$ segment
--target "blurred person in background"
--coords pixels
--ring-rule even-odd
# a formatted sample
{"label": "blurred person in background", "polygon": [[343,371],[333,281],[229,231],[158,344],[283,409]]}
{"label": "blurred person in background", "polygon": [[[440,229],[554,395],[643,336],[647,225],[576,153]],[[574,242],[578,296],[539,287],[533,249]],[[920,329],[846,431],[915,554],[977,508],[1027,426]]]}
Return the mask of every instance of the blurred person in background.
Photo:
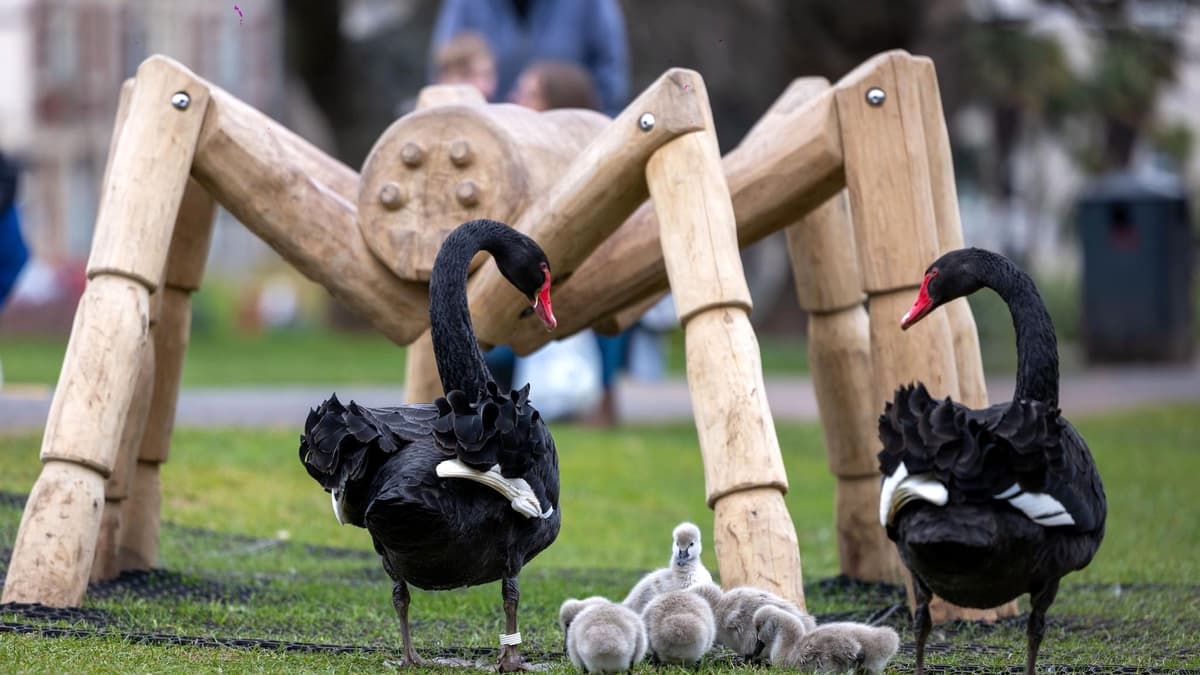
{"label": "blurred person in background", "polygon": [[498,82],[492,101],[503,101],[511,98],[520,74],[532,63],[546,59],[577,64],[586,69],[593,82],[601,111],[613,117],[626,105],[629,92],[629,53],[624,17],[618,0],[444,0],[435,25],[431,43],[434,60],[443,46],[460,33],[474,30],[483,36],[496,57]]}
{"label": "blurred person in background", "polygon": [[497,73],[495,56],[484,37],[475,31],[467,31],[458,34],[448,40],[438,49],[434,60],[436,72],[434,80],[438,84],[468,84],[476,87],[488,101],[495,100],[497,85]]}
{"label": "blurred person in background", "polygon": [[580,66],[570,62],[543,60],[532,64],[521,73],[509,98],[511,102],[540,111],[561,108],[579,108],[597,110],[599,106],[599,100],[591,78],[587,71]]}
{"label": "blurred person in background", "polygon": [[[2,311],[19,275],[29,258],[29,252],[22,237],[16,202],[17,195],[19,167],[0,150],[0,311]],[[3,373],[0,367],[0,387],[3,387]]]}

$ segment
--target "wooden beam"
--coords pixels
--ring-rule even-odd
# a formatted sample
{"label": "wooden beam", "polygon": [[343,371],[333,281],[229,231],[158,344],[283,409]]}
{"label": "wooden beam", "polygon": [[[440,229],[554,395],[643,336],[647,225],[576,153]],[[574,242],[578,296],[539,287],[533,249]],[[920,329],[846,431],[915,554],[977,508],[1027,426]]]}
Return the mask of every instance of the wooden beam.
{"label": "wooden beam", "polygon": [[414,340],[428,324],[426,286],[400,280],[372,253],[359,230],[356,206],[358,179],[353,171],[327,156],[297,135],[231,95],[214,86],[208,114],[191,173],[217,201],[308,278],[324,286],[333,295],[394,342],[405,345]]}
{"label": "wooden beam", "polygon": [[[821,78],[802,78],[784,93],[790,103],[776,107],[778,114],[762,121],[722,162],[736,219],[738,246],[745,247],[793,222],[795,218],[822,203],[843,187],[842,160],[838,121],[829,84]],[[518,323],[509,343],[519,355],[529,353],[551,339],[558,339],[574,334],[621,309],[668,288],[659,235],[659,221],[652,204],[644,203],[574,271],[571,278],[556,286],[554,300],[559,326],[552,335],[527,322]],[[818,91],[815,98],[805,92]]]}
{"label": "wooden beam", "polygon": [[[922,119],[928,158],[939,253],[961,248],[964,244],[949,137],[934,65],[928,57],[914,57],[912,71],[918,88],[923,111]],[[978,334],[972,311],[966,298],[959,298],[947,304],[944,311],[952,338],[958,388],[955,400],[971,408],[982,409],[989,405]],[[959,608],[936,597],[931,604],[931,618],[938,623],[957,618],[990,621],[1018,615],[1020,610],[1016,599],[992,609],[982,610]]]}

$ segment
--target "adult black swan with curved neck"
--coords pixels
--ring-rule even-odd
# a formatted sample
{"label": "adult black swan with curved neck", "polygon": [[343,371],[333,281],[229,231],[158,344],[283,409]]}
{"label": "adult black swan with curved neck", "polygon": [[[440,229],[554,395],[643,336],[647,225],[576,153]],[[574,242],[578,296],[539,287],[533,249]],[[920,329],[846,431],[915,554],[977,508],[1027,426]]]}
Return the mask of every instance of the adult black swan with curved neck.
{"label": "adult black swan with curved neck", "polygon": [[409,584],[431,590],[472,586],[500,579],[506,623],[499,660],[500,671],[525,669],[518,650],[518,575],[523,565],[554,541],[560,529],[558,457],[548,428],[528,400],[529,387],[506,393],[499,392],[476,341],[465,296],[469,262],[480,249],[491,253],[504,277],[529,299],[532,310],[550,330],[556,325],[550,301],[550,269],[545,255],[533,240],[496,221],[478,220],[459,225],[446,239],[437,255],[430,280],[430,319],[436,362],[446,396],[432,403],[373,409],[352,402],[346,407],[333,396],[308,415],[298,454],[306,469],[332,496],[335,515],[340,522],[366,527],[393,583],[393,603],[401,624],[404,666],[422,663],[412,646],[408,620]]}
{"label": "adult black swan with curved neck", "polygon": [[1055,598],[1061,577],[1088,564],[1103,540],[1107,502],[1101,480],[1086,443],[1058,409],[1058,359],[1055,334],[1048,312],[1031,278],[1003,256],[975,248],[947,252],[927,269],[915,303],[900,323],[905,330],[941,305],[985,287],[995,290],[1009,306],[1016,333],[1018,372],[1013,400],[976,411],[949,400],[933,400],[922,384],[900,387],[880,418],[879,435],[884,447],[879,454],[882,482],[879,517],[915,580],[916,673],[923,673],[924,647],[931,626],[929,603],[932,592],[960,606],[987,609],[1029,592],[1032,607],[1027,626],[1026,674],[1033,674],[1045,624],[1045,613]]}

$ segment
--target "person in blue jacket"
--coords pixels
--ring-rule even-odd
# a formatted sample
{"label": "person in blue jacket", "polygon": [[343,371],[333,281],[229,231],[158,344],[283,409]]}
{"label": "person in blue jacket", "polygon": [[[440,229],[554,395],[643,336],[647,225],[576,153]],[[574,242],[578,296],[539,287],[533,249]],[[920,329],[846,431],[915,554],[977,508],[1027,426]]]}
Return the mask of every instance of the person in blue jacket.
{"label": "person in blue jacket", "polygon": [[0,151],[0,310],[4,307],[20,272],[28,260],[29,254],[21,234],[16,204],[18,181],[18,166]]}
{"label": "person in blue jacket", "polygon": [[628,44],[623,13],[617,0],[444,0],[435,24],[430,51],[435,55],[443,44],[461,32],[474,31],[484,36],[496,57],[498,65],[498,84],[494,102],[507,101],[520,74],[528,65],[538,61],[562,61],[575,63],[587,69],[597,90],[602,112],[611,116],[618,114],[628,102],[630,83]]}

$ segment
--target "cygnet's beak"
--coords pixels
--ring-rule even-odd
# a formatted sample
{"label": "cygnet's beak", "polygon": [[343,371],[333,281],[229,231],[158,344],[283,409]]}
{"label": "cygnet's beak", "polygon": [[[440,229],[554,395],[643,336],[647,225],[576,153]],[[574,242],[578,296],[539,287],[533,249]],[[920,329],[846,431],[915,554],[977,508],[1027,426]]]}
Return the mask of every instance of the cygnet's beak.
{"label": "cygnet's beak", "polygon": [[685,564],[690,558],[689,551],[682,549],[676,549],[676,564],[681,565]]}
{"label": "cygnet's beak", "polygon": [[761,655],[765,648],[765,643],[760,639],[756,641],[755,649],[749,658],[753,659],[758,659]]}

